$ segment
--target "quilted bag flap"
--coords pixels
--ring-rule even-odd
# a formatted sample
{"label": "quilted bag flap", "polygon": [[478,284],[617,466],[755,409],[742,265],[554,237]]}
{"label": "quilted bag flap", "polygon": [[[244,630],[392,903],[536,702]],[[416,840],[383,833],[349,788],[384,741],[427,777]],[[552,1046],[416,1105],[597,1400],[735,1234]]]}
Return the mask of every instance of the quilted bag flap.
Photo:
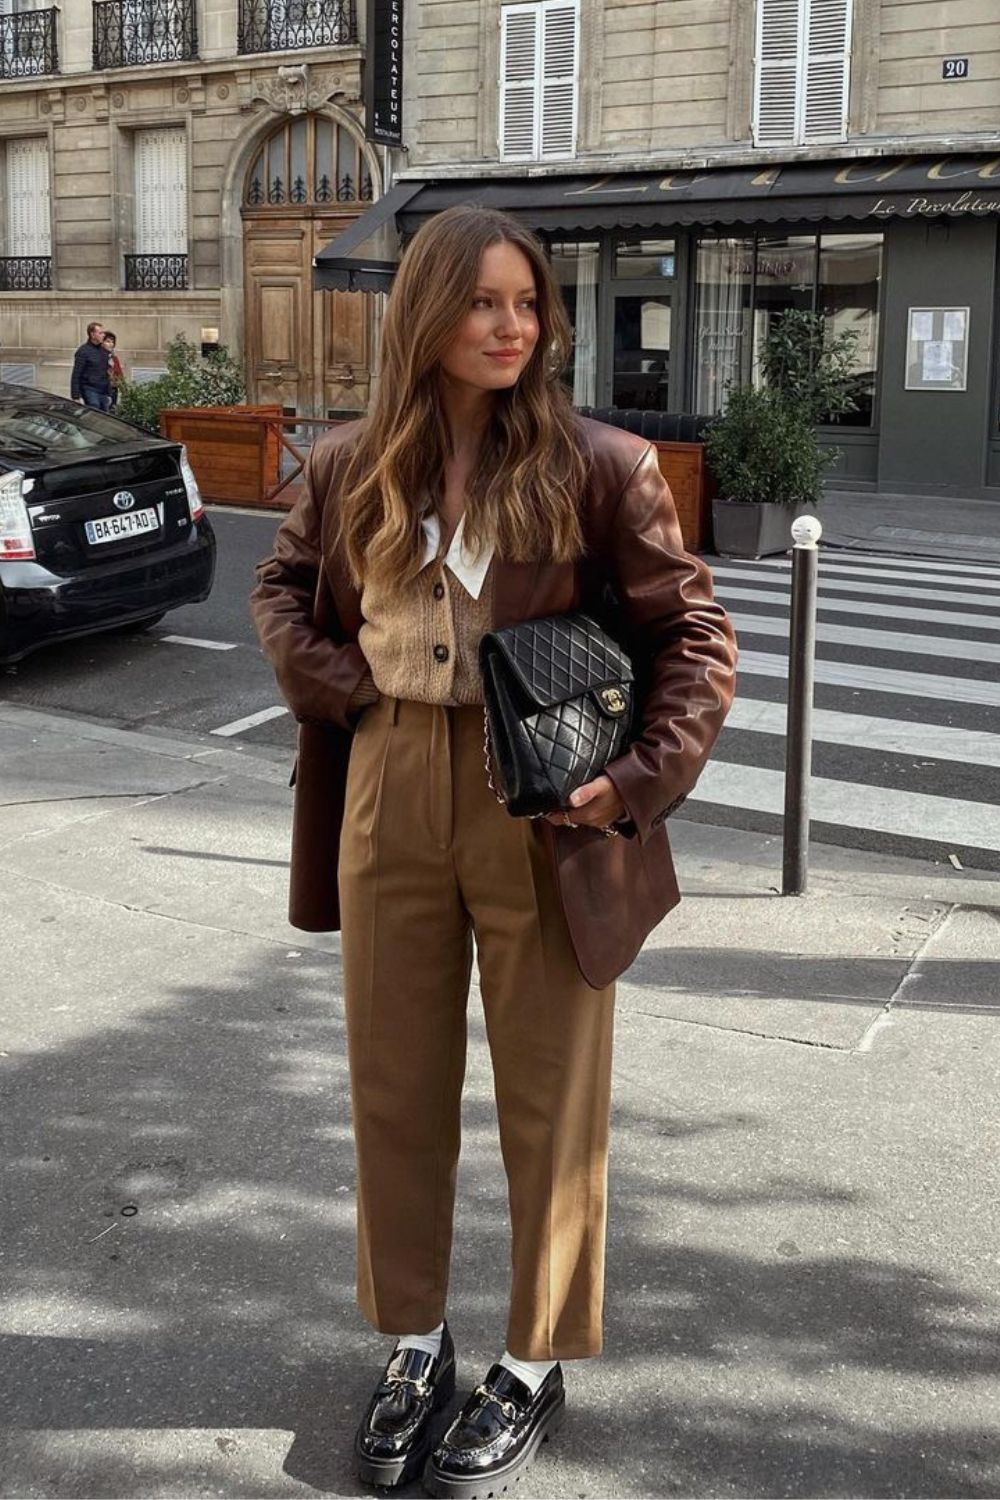
{"label": "quilted bag flap", "polygon": [[491,654],[498,653],[525,694],[540,709],[551,707],[600,689],[633,682],[631,661],[621,648],[585,614],[548,617],[504,628],[484,636],[480,649],[481,661],[484,665]]}

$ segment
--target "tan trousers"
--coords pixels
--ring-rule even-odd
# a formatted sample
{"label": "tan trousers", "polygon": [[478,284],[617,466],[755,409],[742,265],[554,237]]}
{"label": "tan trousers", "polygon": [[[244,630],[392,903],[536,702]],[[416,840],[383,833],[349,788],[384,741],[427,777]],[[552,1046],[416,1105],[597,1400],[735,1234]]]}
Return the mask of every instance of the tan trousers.
{"label": "tan trousers", "polygon": [[466,1008],[475,936],[509,1198],[512,1234],[512,1288],[506,1347],[520,1359],[581,1358],[601,1352],[607,1153],[614,989],[591,990],[577,969],[557,891],[546,826],[508,817],[489,789],[484,768],[482,710],[382,699],[362,717],[352,751],[339,867],[345,987],[358,1174],[358,1298],[366,1317],[386,1334],[428,1331],[445,1317],[466,1048]]}

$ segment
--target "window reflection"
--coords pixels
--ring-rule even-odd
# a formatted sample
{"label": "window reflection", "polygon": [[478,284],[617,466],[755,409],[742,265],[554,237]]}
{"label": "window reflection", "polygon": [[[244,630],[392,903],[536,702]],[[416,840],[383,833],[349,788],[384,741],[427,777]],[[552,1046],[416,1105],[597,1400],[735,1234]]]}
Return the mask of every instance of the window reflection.
{"label": "window reflection", "polygon": [[575,406],[594,407],[597,403],[597,293],[599,270],[599,244],[594,242],[555,241],[550,245],[551,261],[575,333],[571,360],[564,377],[572,388],[572,399]]}
{"label": "window reflection", "polygon": [[834,419],[838,425],[867,426],[872,425],[878,348],[879,292],[881,276],[882,238],[880,234],[834,234],[820,237],[817,309],[823,313],[827,330],[833,334],[851,330],[857,337],[854,366],[857,377],[854,394],[858,409]]}
{"label": "window reflection", "polygon": [[882,234],[783,235],[765,234],[728,238],[702,238],[697,246],[694,372],[694,403],[697,412],[710,415],[722,409],[728,387],[757,380],[760,352],[775,320],[792,308],[822,313],[831,335],[850,330],[858,335],[854,366],[858,379],[855,395],[859,408],[836,419],[839,425],[868,426],[872,425],[877,366],[879,301],[882,247]]}
{"label": "window reflection", "polygon": [[676,252],[674,239],[643,239],[630,243],[620,238],[615,245],[614,272],[615,278],[674,278],[676,274]]}

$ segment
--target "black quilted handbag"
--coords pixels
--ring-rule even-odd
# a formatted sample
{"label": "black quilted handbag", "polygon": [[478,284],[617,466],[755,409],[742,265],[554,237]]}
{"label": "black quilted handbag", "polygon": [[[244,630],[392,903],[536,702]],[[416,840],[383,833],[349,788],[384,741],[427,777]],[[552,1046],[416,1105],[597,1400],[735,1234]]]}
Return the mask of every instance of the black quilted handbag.
{"label": "black quilted handbag", "polygon": [[631,662],[620,646],[586,614],[578,613],[528,621],[485,634],[479,648],[485,704],[487,766],[494,791],[512,816],[538,816],[567,807],[571,793],[598,775],[623,751],[629,741],[634,701],[634,678]]}

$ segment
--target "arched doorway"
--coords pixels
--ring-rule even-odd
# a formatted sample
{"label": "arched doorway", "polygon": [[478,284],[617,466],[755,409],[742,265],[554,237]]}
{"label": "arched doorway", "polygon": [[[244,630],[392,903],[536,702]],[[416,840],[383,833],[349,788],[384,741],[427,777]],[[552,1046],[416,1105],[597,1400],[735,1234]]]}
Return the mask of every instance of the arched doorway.
{"label": "arched doorway", "polygon": [[360,139],[344,125],[325,115],[309,114],[284,119],[260,146],[244,179],[242,209],[244,246],[245,340],[250,400],[279,403],[291,414],[322,416],[363,410],[367,405],[370,381],[372,310],[370,294],[315,292],[312,283],[313,259],[318,250],[349,226],[373,198],[372,178]]}

